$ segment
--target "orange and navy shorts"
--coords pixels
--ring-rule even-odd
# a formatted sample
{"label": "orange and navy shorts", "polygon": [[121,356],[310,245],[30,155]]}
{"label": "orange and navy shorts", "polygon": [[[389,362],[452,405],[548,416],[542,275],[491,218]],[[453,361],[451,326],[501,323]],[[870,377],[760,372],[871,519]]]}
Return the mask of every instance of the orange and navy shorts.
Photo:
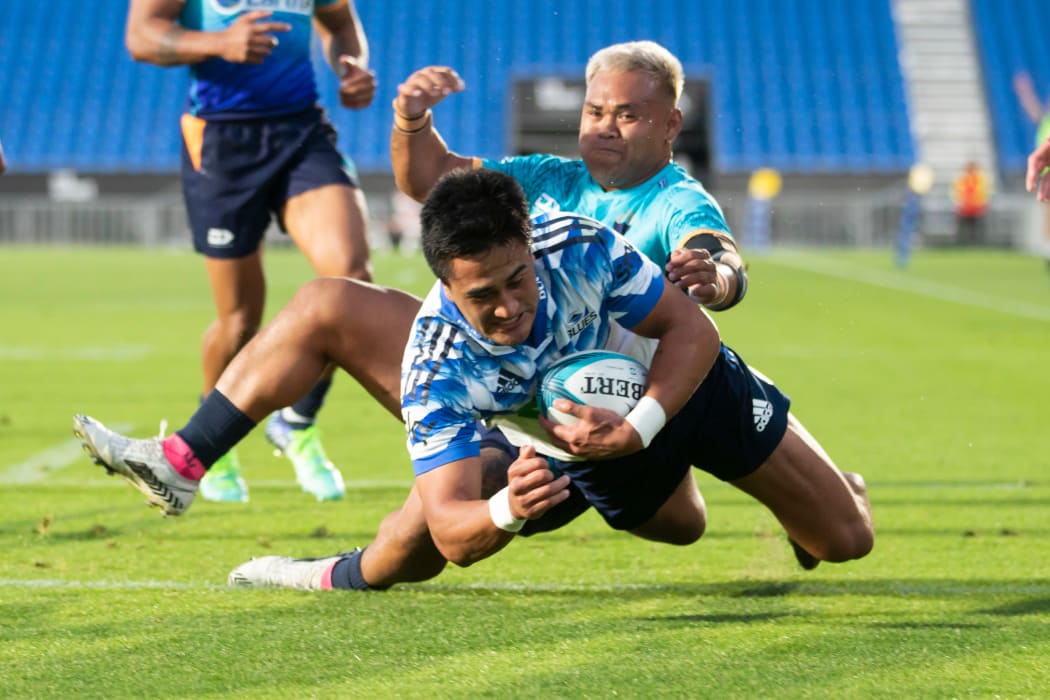
{"label": "orange and navy shorts", "polygon": [[257,250],[273,218],[284,228],[279,216],[286,201],[304,192],[331,184],[342,184],[357,188],[358,182],[353,163],[338,152],[335,131],[318,106],[304,111],[284,116],[234,120],[206,120],[184,113],[181,121],[183,141],[182,174],[183,192],[196,250],[210,258],[237,258],[249,255]]}

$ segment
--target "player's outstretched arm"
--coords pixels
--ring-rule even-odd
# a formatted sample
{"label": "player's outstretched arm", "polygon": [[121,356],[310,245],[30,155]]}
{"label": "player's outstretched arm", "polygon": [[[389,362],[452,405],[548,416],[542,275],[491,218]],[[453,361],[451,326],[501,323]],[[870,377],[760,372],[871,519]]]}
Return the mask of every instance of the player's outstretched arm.
{"label": "player's outstretched arm", "polygon": [[446,464],[416,477],[416,486],[421,497],[428,527],[435,544],[445,558],[460,566],[467,566],[494,554],[507,545],[526,520],[538,518],[568,497],[569,476],[554,478],[545,458],[537,456],[533,447],[523,447],[508,471],[508,485],[486,501],[482,499],[482,469],[480,457],[473,457]]}
{"label": "player's outstretched arm", "polygon": [[456,169],[474,167],[474,159],[452,153],[434,126],[430,109],[449,95],[462,91],[466,86],[454,69],[443,66],[430,66],[416,71],[398,86],[398,93],[393,102],[394,122],[390,143],[391,157],[396,184],[401,191],[420,202],[424,200],[432,187],[442,175]]}
{"label": "player's outstretched arm", "polygon": [[291,27],[287,23],[266,21],[272,13],[265,11],[253,11],[242,14],[226,30],[215,32],[191,31],[180,26],[177,21],[183,5],[182,0],[131,0],[127,18],[125,43],[134,60],[164,66],[192,64],[218,57],[236,63],[262,63],[272,52],[279,42],[276,34],[289,31]]}
{"label": "player's outstretched arm", "polygon": [[376,85],[374,73],[368,69],[369,61],[369,44],[352,0],[346,6],[338,5],[315,9],[314,26],[320,38],[324,52],[330,66],[340,80],[339,95],[342,106],[352,109],[361,109],[370,105],[375,95]]}

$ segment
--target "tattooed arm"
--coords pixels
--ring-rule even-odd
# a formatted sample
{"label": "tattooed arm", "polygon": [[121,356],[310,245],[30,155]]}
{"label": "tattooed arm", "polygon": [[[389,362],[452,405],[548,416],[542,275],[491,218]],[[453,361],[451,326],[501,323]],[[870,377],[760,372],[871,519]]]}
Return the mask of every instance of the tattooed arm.
{"label": "tattooed arm", "polygon": [[278,42],[277,34],[291,29],[286,23],[269,21],[271,13],[266,11],[252,11],[243,13],[223,31],[209,32],[188,30],[180,26],[177,21],[186,0],[131,0],[127,19],[126,34],[126,45],[134,60],[165,66],[198,63],[215,57],[237,63],[260,63],[268,57]]}

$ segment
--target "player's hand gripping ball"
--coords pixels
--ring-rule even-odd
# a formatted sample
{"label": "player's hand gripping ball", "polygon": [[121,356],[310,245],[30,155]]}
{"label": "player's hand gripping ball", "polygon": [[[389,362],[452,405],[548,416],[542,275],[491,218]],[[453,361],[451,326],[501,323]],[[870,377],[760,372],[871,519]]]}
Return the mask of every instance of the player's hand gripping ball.
{"label": "player's hand gripping ball", "polygon": [[577,418],[553,408],[553,402],[560,397],[579,404],[609,409],[621,416],[627,415],[644,393],[647,381],[647,368],[641,363],[626,355],[604,350],[591,350],[572,354],[551,365],[543,374],[537,392],[537,403],[540,414],[557,424],[570,425],[577,423]]}

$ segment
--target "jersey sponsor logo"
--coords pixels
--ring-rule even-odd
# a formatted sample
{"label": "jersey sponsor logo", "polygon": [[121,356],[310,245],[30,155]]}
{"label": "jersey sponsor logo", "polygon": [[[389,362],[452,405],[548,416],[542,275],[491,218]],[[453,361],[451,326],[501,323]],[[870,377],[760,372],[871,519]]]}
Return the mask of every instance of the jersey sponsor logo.
{"label": "jersey sponsor logo", "polygon": [[235,239],[235,235],[230,230],[222,228],[210,228],[207,233],[207,242],[209,246],[216,247],[230,247],[233,243]]}
{"label": "jersey sponsor logo", "polygon": [[520,379],[516,376],[512,374],[505,369],[500,369],[497,379],[497,385],[496,389],[497,393],[510,393],[519,389],[521,385]]}
{"label": "jersey sponsor logo", "polygon": [[286,12],[299,14],[312,15],[314,0],[209,0],[213,9],[220,14],[229,15],[251,10],[265,10]]}
{"label": "jersey sponsor logo", "polygon": [[756,429],[757,432],[763,432],[772,417],[774,412],[772,404],[768,401],[763,399],[753,399],[753,416]]}
{"label": "jersey sponsor logo", "polygon": [[591,326],[598,317],[598,313],[593,310],[589,310],[585,315],[577,314],[568,320],[570,324],[567,331],[568,338],[574,338]]}
{"label": "jersey sponsor logo", "polygon": [[639,253],[628,242],[624,241],[624,255],[613,261],[613,273],[616,286],[624,286],[637,273],[641,270],[643,262]]}

